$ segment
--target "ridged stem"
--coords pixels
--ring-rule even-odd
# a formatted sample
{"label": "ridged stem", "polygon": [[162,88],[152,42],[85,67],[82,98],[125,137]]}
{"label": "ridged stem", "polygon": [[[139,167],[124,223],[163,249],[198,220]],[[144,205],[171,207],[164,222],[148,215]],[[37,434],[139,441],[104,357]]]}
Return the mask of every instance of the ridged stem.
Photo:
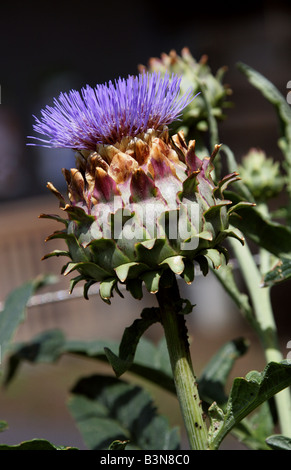
{"label": "ridged stem", "polygon": [[184,316],[179,313],[178,304],[179,306],[180,296],[176,279],[174,279],[172,287],[160,287],[157,297],[160,306],[161,322],[164,330],[169,354],[175,386],[180,407],[188,437],[189,443],[191,450],[206,450],[208,447],[208,434],[206,424],[203,418],[203,413],[198,391],[196,378],[193,370],[188,341],[187,329]]}

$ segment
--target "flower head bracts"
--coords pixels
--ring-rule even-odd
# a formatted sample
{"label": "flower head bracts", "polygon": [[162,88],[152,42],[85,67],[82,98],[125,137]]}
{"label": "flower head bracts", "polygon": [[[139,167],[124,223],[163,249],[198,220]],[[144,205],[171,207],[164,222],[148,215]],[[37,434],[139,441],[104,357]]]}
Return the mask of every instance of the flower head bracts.
{"label": "flower head bracts", "polygon": [[38,140],[42,146],[67,148],[95,150],[97,144],[114,144],[126,136],[134,137],[150,129],[157,129],[169,124],[179,117],[183,109],[192,101],[191,90],[180,97],[180,86],[181,78],[176,75],[162,77],[160,73],[142,73],[137,76],[130,76],[126,79],[120,78],[114,82],[98,85],[94,88],[87,86],[80,91],[72,90],[68,93],[61,93],[58,99],[54,99],[54,107],[47,106],[41,112],[41,119],[35,117],[34,131],[47,137],[48,140],[36,137],[31,138]]}
{"label": "flower head bracts", "polygon": [[[194,280],[194,261],[199,262],[205,275],[208,264],[207,256],[217,268],[224,261],[225,251],[221,244],[227,236],[238,236],[229,227],[230,201],[224,199],[223,190],[228,182],[236,179],[238,174],[230,175],[216,186],[211,177],[212,161],[219,148],[218,144],[211,157],[199,158],[195,153],[195,141],[186,144],[182,131],[170,138],[168,125],[177,118],[193,97],[191,92],[180,95],[180,78],[176,75],[162,77],[157,73],[122,79],[92,88],[88,86],[82,89],[81,93],[74,91],[60,95],[53,108],[47,107],[42,111],[42,120],[36,119],[34,130],[47,136],[48,140],[39,139],[42,144],[51,147],[68,147],[76,150],[76,167],[69,170],[63,170],[67,185],[69,201],[61,200],[61,209],[67,213],[68,220],[61,217],[57,220],[65,224],[65,229],[54,233],[48,239],[61,238],[66,241],[68,251],[64,253],[70,260],[63,270],[65,275],[77,270],[78,274],[72,281],[72,288],[80,281],[85,280],[85,298],[91,285],[100,282],[100,294],[105,301],[109,301],[119,282],[125,284],[135,298],[141,298],[143,282],[151,294],[158,292],[160,279],[169,275],[169,270],[189,283]],[[60,194],[50,183],[49,187],[60,200]],[[60,255],[59,249],[47,256]]]}

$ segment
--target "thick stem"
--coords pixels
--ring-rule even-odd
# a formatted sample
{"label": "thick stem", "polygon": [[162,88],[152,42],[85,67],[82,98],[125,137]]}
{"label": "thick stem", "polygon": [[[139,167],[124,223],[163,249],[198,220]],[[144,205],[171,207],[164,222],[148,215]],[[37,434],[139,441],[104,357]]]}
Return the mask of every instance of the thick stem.
{"label": "thick stem", "polygon": [[193,450],[206,450],[208,447],[208,435],[198,391],[196,379],[193,369],[190,355],[187,331],[184,316],[179,313],[178,306],[181,301],[176,279],[175,278],[172,287],[160,287],[157,297],[159,303],[161,315],[161,322],[164,329],[175,385],[177,394],[189,441],[190,448]]}

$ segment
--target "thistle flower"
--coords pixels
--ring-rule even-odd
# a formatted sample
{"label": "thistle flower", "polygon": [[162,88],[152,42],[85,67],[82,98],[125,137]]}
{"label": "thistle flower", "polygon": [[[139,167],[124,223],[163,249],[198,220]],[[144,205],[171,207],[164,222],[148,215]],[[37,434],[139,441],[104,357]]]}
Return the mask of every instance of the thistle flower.
{"label": "thistle flower", "polygon": [[127,80],[119,78],[114,84],[111,80],[108,84],[97,85],[94,89],[88,86],[80,91],[72,90],[68,93],[61,93],[58,100],[54,98],[54,107],[47,106],[41,113],[41,119],[35,118],[36,123],[33,127],[34,131],[46,135],[50,140],[36,138],[43,146],[95,150],[97,144],[113,144],[128,136],[132,137],[145,132],[149,129],[157,129],[172,122],[178,118],[182,111],[191,101],[191,90],[187,91],[183,97],[179,97],[181,77],[172,75],[172,80],[167,73],[163,78],[160,73],[145,73],[135,77],[130,75]]}
{"label": "thistle flower", "polygon": [[200,159],[195,153],[195,141],[186,142],[182,131],[170,138],[168,127],[179,115],[192,98],[190,91],[179,97],[180,78],[175,75],[162,78],[158,73],[141,75],[105,85],[98,85],[94,90],[88,87],[82,90],[81,94],[75,91],[60,95],[59,101],[55,100],[55,107],[42,110],[42,120],[36,119],[34,130],[45,135],[48,140],[39,140],[40,144],[55,147],[70,147],[76,150],[76,168],[63,171],[68,187],[68,203],[51,182],[47,186],[59,199],[61,209],[67,214],[66,218],[55,215],[44,215],[40,216],[55,219],[65,225],[64,230],[54,232],[48,239],[60,238],[65,240],[68,249],[64,251],[57,250],[44,257],[65,255],[69,260],[62,270],[65,275],[77,270],[78,274],[71,282],[71,290],[80,281],[85,281],[84,295],[87,299],[89,286],[100,282],[100,296],[109,303],[114,290],[120,293],[118,285],[123,283],[135,298],[141,298],[143,282],[150,293],[157,293],[162,278],[166,283],[172,275],[181,275],[187,284],[194,280],[194,261],[198,262],[206,275],[209,258],[217,268],[226,254],[222,242],[228,236],[238,236],[228,229],[230,215],[234,209],[223,197],[223,191],[230,182],[237,179],[236,173],[227,176],[215,185],[211,177],[212,163],[221,146],[216,146],[211,156]]}

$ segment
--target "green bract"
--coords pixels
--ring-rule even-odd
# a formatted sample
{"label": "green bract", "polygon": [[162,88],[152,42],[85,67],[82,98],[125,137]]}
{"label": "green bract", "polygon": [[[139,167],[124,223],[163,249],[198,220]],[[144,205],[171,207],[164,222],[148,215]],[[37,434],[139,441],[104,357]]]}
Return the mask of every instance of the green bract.
{"label": "green bract", "polygon": [[285,181],[280,172],[280,166],[278,162],[274,162],[272,158],[267,158],[265,152],[259,149],[253,149],[249,150],[248,154],[243,157],[242,163],[239,167],[239,172],[245,185],[249,188],[256,201],[266,201],[271,198],[274,197],[280,193],[284,186]]}
{"label": "green bract", "polygon": [[53,217],[64,224],[64,230],[53,233],[48,239],[60,238],[65,240],[68,251],[55,251],[46,256],[63,255],[70,259],[63,269],[65,275],[75,271],[79,274],[72,281],[72,288],[81,280],[85,281],[84,297],[93,284],[100,283],[100,294],[103,300],[109,301],[115,288],[119,293],[118,284],[124,284],[135,298],[141,298],[143,282],[150,293],[157,293],[162,276],[166,281],[170,273],[181,276],[188,284],[194,280],[194,260],[199,263],[203,273],[207,274],[209,258],[215,267],[220,266],[226,254],[222,243],[227,236],[239,237],[229,227],[229,216],[238,206],[231,206],[231,201],[224,199],[223,192],[227,185],[239,177],[236,173],[226,176],[216,185],[211,178],[212,162],[220,147],[215,148],[211,157],[198,158],[195,153],[195,141],[186,143],[182,132],[170,138],[166,127],[161,131],[149,131],[135,138],[125,138],[115,145],[97,145],[96,152],[82,151],[77,153],[77,168],[63,171],[68,185],[69,204],[51,183],[47,186],[60,198],[60,206],[68,218],[44,214],[40,217]]}
{"label": "green bract", "polygon": [[[208,57],[204,54],[199,61],[195,60],[188,48],[184,47],[179,56],[174,49],[169,54],[163,53],[160,58],[154,57],[150,58],[147,67],[140,66],[141,71],[146,70],[153,72],[159,72],[165,75],[172,73],[180,75],[182,77],[180,89],[181,97],[191,86],[194,94],[202,92],[183,110],[183,118],[182,127],[186,136],[192,134],[195,130],[204,132],[209,130],[209,115],[218,120],[223,120],[225,117],[223,109],[232,105],[227,99],[233,93],[229,86],[223,83],[223,80],[227,67],[221,67],[214,76],[208,64]],[[178,120],[172,124],[172,128],[178,130],[181,125]]]}

